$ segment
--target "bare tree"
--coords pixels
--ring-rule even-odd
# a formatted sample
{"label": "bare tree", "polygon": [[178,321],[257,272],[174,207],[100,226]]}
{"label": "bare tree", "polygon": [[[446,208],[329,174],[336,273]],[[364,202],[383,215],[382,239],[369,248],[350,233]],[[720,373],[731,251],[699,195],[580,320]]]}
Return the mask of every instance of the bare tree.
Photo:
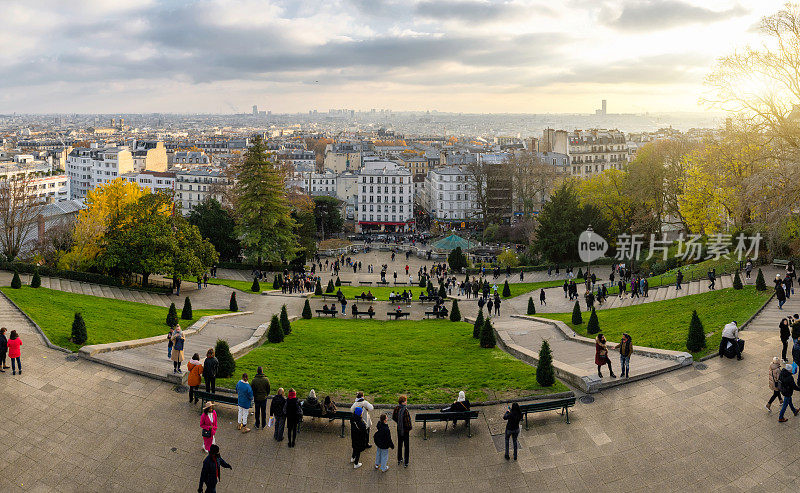
{"label": "bare tree", "polygon": [[18,257],[26,243],[31,240],[34,232],[37,227],[37,219],[39,212],[39,207],[44,201],[36,196],[32,175],[21,173],[15,176],[11,176],[0,181],[0,221],[2,221],[3,230],[0,236],[0,247],[4,256],[10,262]]}
{"label": "bare tree", "polygon": [[537,154],[527,151],[523,151],[513,155],[508,162],[513,178],[513,191],[515,212],[522,212],[524,217],[532,217],[534,212],[539,210],[541,206],[546,200],[558,177],[555,167],[541,161]]}

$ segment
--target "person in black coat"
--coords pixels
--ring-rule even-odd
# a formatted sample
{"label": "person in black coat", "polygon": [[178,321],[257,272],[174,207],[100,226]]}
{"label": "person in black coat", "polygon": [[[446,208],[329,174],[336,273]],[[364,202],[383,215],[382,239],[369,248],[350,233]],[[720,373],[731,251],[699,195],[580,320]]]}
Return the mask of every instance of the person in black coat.
{"label": "person in black coat", "polygon": [[779,309],[782,310],[782,306],[786,303],[786,294],[784,290],[784,286],[782,280],[780,279],[780,275],[776,275],[776,279],[774,283],[775,285],[775,292],[776,298],[779,303]]}
{"label": "person in black coat", "polygon": [[799,411],[793,406],[792,400],[793,390],[800,390],[800,387],[795,383],[791,372],[792,366],[791,364],[786,364],[784,369],[780,371],[778,382],[779,388],[784,398],[782,406],[779,415],[779,422],[784,422],[789,421],[783,417],[786,409],[788,406],[796,417]]}
{"label": "person in black coat", "polygon": [[359,407],[356,407],[351,418],[351,431],[352,453],[350,461],[353,465],[354,469],[360,468],[362,464],[360,461],[360,454],[367,448],[368,434],[365,422],[362,418],[363,408]]}
{"label": "person in black coat", "polygon": [[780,337],[782,344],[782,359],[784,362],[787,361],[787,357],[788,341],[791,336],[789,321],[787,318],[781,320],[779,327]]}
{"label": "person in black coat", "polygon": [[381,472],[385,472],[389,468],[387,464],[388,460],[388,449],[394,449],[394,444],[391,437],[391,433],[387,422],[388,416],[385,413],[381,415],[377,424],[377,430],[373,438],[376,449],[376,460],[375,467],[376,469],[380,468]]}
{"label": "person in black coat", "polygon": [[[446,408],[442,409],[441,412],[466,412],[470,410],[470,402],[466,397],[464,391],[460,391],[457,400],[450,405]],[[453,420],[453,426],[456,426],[458,420]]]}
{"label": "person in black coat", "polygon": [[0,328],[0,372],[4,372],[9,367],[6,364],[6,359],[8,348],[8,340],[5,334],[7,330],[4,326],[3,328]]}
{"label": "person in black coat", "polygon": [[270,416],[274,418],[274,439],[279,442],[283,440],[284,429],[285,425],[286,417],[284,410],[286,400],[284,396],[284,389],[280,387],[271,402],[270,411]]}
{"label": "person in black coat", "polygon": [[207,352],[207,356],[203,364],[203,376],[205,383],[206,392],[215,393],[215,383],[217,372],[218,374],[219,363],[215,356],[214,349],[210,348]]}
{"label": "person in black coat", "polygon": [[514,460],[517,461],[518,437],[520,430],[520,423],[523,417],[519,404],[514,402],[504,415],[503,419],[507,421],[505,433],[505,459],[509,461],[509,438],[513,439],[514,455]]}
{"label": "person in black coat", "polygon": [[220,467],[231,469],[233,468],[225,460],[220,457],[219,448],[216,444],[212,444],[209,449],[209,453],[203,461],[201,475],[198,489],[198,493],[203,493],[203,485],[205,484],[207,493],[216,493],[216,486],[221,479],[220,471]]}
{"label": "person in black coat", "polygon": [[288,441],[288,447],[294,447],[296,443],[296,439],[298,424],[302,420],[303,412],[299,401],[293,388],[290,388],[286,401],[284,404],[284,413],[286,417]]}

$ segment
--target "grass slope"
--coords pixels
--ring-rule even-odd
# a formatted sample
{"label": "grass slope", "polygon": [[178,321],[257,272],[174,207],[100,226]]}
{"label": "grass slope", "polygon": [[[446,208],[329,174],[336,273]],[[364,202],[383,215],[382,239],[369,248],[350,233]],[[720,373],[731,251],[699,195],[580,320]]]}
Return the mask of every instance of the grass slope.
{"label": "grass slope", "polygon": [[[252,281],[246,281],[215,278],[209,278],[208,283],[215,285],[222,285],[249,293],[254,293],[251,291]],[[272,282],[271,280],[267,282],[259,282],[261,291],[272,289]]]}
{"label": "grass slope", "polygon": [[[36,289],[24,285],[20,290],[4,286],[0,289],[36,322],[54,344],[75,351],[81,347],[69,341],[74,313],[81,312],[86,323],[88,336],[87,345],[124,341],[154,336],[168,333],[168,328],[165,323],[168,308],[158,306],[40,288]],[[186,328],[203,316],[228,312],[223,310],[193,310],[194,319],[190,320],[180,320],[181,327]],[[177,304],[178,316],[183,304]]]}
{"label": "grass slope", "polygon": [[464,390],[470,400],[475,401],[566,391],[566,387],[558,381],[552,388],[541,388],[536,381],[536,370],[496,348],[489,350],[480,348],[478,342],[472,338],[472,324],[443,321],[388,321],[311,319],[293,322],[291,334],[280,344],[266,343],[237,360],[236,378],[218,380],[217,385],[232,388],[243,372],[253,375],[261,364],[274,389],[294,387],[302,397],[313,387],[320,398],[330,394],[338,401],[350,401],[358,390],[362,390],[375,402],[396,402],[397,395],[406,393],[412,403],[441,403],[453,401],[459,390]]}
{"label": "grass slope", "polygon": [[[388,301],[390,292],[401,293],[405,290],[411,290],[416,300],[421,292],[426,291],[417,285],[413,286],[371,286],[367,285],[363,286],[349,286],[343,285],[335,289],[340,289],[348,300],[352,300],[357,295],[371,291],[378,299]],[[538,289],[561,286],[563,282],[557,281],[541,281],[543,282],[525,283],[509,283],[512,298]],[[498,293],[502,294],[504,279],[500,278],[497,283]],[[322,284],[323,292],[328,284],[327,283]]]}
{"label": "grass slope", "polygon": [[[635,345],[681,351],[686,351],[686,342],[692,311],[696,309],[707,334],[714,332],[707,340],[707,348],[699,353],[693,353],[696,359],[717,350],[720,342],[722,327],[731,321],[736,319],[741,325],[754,314],[770,297],[772,291],[760,292],[755,290],[754,286],[745,286],[743,290],[726,289],[667,300],[620,308],[597,310],[600,329],[609,341],[618,342],[623,332],[630,334]],[[571,313],[543,313],[536,316],[563,321],[580,335],[591,337],[586,331],[587,323],[575,326],[571,322]],[[587,321],[589,312],[582,317]]]}

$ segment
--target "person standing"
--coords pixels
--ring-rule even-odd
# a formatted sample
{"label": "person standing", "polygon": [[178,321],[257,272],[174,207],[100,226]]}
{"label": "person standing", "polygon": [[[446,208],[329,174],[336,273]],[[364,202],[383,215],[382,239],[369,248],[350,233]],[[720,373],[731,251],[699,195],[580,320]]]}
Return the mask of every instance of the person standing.
{"label": "person standing", "polygon": [[676,290],[681,290],[681,287],[683,279],[683,272],[679,269],[676,274]]}
{"label": "person standing", "polygon": [[402,463],[404,467],[408,467],[409,461],[409,442],[410,432],[412,428],[410,413],[407,408],[407,396],[401,395],[398,400],[398,404],[394,409],[392,418],[397,424],[398,447],[397,451],[398,465]]}
{"label": "person standing", "polygon": [[368,434],[366,426],[362,418],[363,410],[361,407],[356,407],[354,410],[350,420],[351,426],[351,435],[352,455],[350,461],[353,465],[354,470],[361,467],[360,456],[361,452],[366,449],[368,438]]}
{"label": "person standing", "polygon": [[288,392],[286,401],[284,405],[284,413],[286,417],[288,432],[288,447],[293,448],[296,443],[297,427],[302,418],[303,415],[301,406],[294,389],[290,388]]}
{"label": "person standing", "polygon": [[196,394],[198,390],[202,379],[203,367],[199,360],[199,354],[195,353],[187,364],[188,377],[189,395],[189,402],[198,403],[198,398]]}
{"label": "person standing", "polygon": [[184,358],[184,347],[185,339],[181,329],[180,325],[176,325],[172,337],[173,345],[171,359],[173,362],[173,373],[182,373],[181,364]]}
{"label": "person standing", "polygon": [[742,360],[738,338],[739,329],[735,320],[725,325],[722,331],[719,349],[719,356],[722,357],[725,353],[728,343],[732,344],[735,349],[737,356],[737,360]]}
{"label": "person standing", "polygon": [[607,342],[605,336],[600,332],[595,339],[596,347],[595,364],[597,365],[598,371],[598,376],[602,379],[602,374],[601,370],[604,365],[608,366],[611,377],[616,379],[616,377],[611,366],[611,362],[608,356]]}
{"label": "person standing", "polygon": [[167,349],[168,351],[168,359],[172,360],[172,352],[174,343],[173,338],[174,333],[176,328],[172,327],[171,327],[167,335],[168,345]]}
{"label": "person standing", "polygon": [[4,372],[8,367],[6,364],[6,360],[8,348],[8,340],[5,334],[7,330],[4,326],[0,330],[0,372]]}
{"label": "person standing", "polygon": [[540,305],[546,305],[546,297],[545,290],[542,288],[540,291],[540,297],[539,295],[540,301]]}
{"label": "person standing", "polygon": [[778,383],[782,366],[779,357],[774,357],[769,369],[769,387],[773,392],[773,394],[766,405],[766,409],[771,412],[771,406],[776,397],[781,405],[783,401],[780,390],[778,388]]}
{"label": "person standing", "polygon": [[498,316],[500,315],[500,308],[501,300],[500,298],[496,296],[494,302],[495,311],[495,315]]}
{"label": "person standing", "polygon": [[207,355],[203,365],[203,376],[205,383],[206,392],[215,393],[215,381],[219,366],[219,362],[215,357],[214,348],[208,348]]}
{"label": "person standing", "polygon": [[270,407],[270,416],[274,418],[274,425],[275,429],[274,434],[274,439],[279,442],[283,440],[284,430],[286,418],[284,411],[284,407],[286,400],[284,396],[284,388],[279,388],[272,400]]}
{"label": "person standing", "polygon": [[786,303],[786,294],[784,289],[784,285],[778,273],[774,282],[775,286],[775,296],[778,301],[779,305],[779,309],[782,310],[782,306]]}
{"label": "person standing", "polygon": [[789,421],[784,416],[786,408],[789,407],[796,417],[798,414],[798,410],[793,406],[792,397],[794,390],[800,390],[800,388],[794,381],[792,374],[792,365],[787,363],[780,373],[777,385],[783,397],[783,401],[779,415],[779,422],[784,422]]}
{"label": "person standing", "polygon": [[380,417],[376,427],[377,430],[373,438],[376,448],[375,469],[380,469],[382,473],[389,469],[388,464],[387,466],[389,449],[394,449],[394,444],[391,437],[391,433],[387,423],[388,416],[384,412]]}
{"label": "person standing", "polygon": [[623,333],[621,341],[617,348],[620,352],[621,368],[621,377],[629,378],[629,372],[630,358],[633,352],[633,348],[631,336],[627,333]]}
{"label": "person standing", "polygon": [[505,459],[510,461],[509,450],[509,438],[513,440],[514,457],[515,462],[517,460],[518,450],[518,437],[520,430],[520,423],[523,417],[519,404],[515,401],[507,410],[502,418],[506,420],[505,439]]}
{"label": "person standing", "polygon": [[208,455],[203,462],[200,480],[198,489],[198,493],[203,493],[203,486],[205,483],[206,489],[206,493],[216,493],[216,487],[221,478],[220,471],[220,467],[232,469],[230,465],[220,457],[219,448],[217,445],[211,445]]}
{"label": "person standing", "polygon": [[236,385],[236,390],[238,399],[237,403],[238,407],[237,429],[244,433],[250,432],[250,429],[246,427],[249,411],[252,405],[253,395],[253,391],[251,386],[248,382],[248,373],[243,373],[240,381]]}
{"label": "person standing", "polygon": [[787,362],[787,357],[788,341],[791,336],[790,326],[787,318],[783,318],[779,325],[779,333],[780,339],[782,343],[782,358],[783,362]]}
{"label": "person standing", "polygon": [[363,391],[358,391],[356,397],[356,398],[350,409],[354,413],[358,407],[363,410],[361,417],[366,427],[366,440],[365,442],[366,448],[371,448],[369,441],[369,435],[372,426],[371,417],[369,412],[374,410],[374,406],[365,399]]}
{"label": "person standing", "polygon": [[748,259],[745,265],[746,282],[747,281],[749,281],[751,277],[751,273],[753,268],[753,263],[751,259]]}
{"label": "person standing", "polygon": [[209,452],[211,446],[215,444],[215,435],[217,431],[218,425],[217,415],[213,403],[209,401],[205,404],[201,418],[200,425],[202,430],[203,442],[203,448],[205,452]]}
{"label": "person standing", "polygon": [[255,429],[264,429],[267,425],[266,408],[267,400],[270,390],[270,383],[267,377],[263,373],[263,369],[260,365],[251,383],[251,387],[253,391],[253,397],[255,408]]}
{"label": "person standing", "polygon": [[16,330],[12,330],[10,333],[9,339],[7,343],[8,351],[8,356],[11,361],[12,375],[16,375],[18,370],[20,376],[22,372],[21,359],[21,351],[22,341],[19,337]]}

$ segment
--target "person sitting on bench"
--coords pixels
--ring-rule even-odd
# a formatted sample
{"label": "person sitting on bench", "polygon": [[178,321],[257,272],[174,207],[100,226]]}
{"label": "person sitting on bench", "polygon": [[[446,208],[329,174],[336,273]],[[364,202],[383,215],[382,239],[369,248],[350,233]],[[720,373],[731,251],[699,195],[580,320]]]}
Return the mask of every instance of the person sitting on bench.
{"label": "person sitting on bench", "polygon": [[359,296],[363,299],[364,298],[366,298],[366,296],[365,292],[362,291],[361,295]]}
{"label": "person sitting on bench", "polygon": [[399,306],[398,305],[395,311],[398,316],[398,317],[395,318],[399,318],[399,314],[400,315],[403,313],[401,307]]}
{"label": "person sitting on bench", "polygon": [[353,317],[356,317],[358,314],[359,313],[358,310],[356,303],[353,303],[352,307],[352,311]]}
{"label": "person sitting on bench", "polygon": [[373,318],[375,313],[374,309],[372,305],[371,304],[367,311],[368,314],[370,318]]}
{"label": "person sitting on bench", "polygon": [[328,312],[329,310],[328,306],[326,305],[328,304],[324,304],[322,308],[323,313],[324,312]]}
{"label": "person sitting on bench", "polygon": [[334,416],[337,410],[334,402],[332,401],[329,395],[325,397],[322,406],[322,416],[327,417],[332,421],[335,419]]}
{"label": "person sitting on bench", "polygon": [[394,291],[391,291],[389,297],[390,300],[392,300],[396,298],[396,295]]}
{"label": "person sitting on bench", "polygon": [[[464,391],[459,391],[459,393],[456,401],[449,406],[440,411],[446,413],[449,412],[466,412],[470,410],[470,402],[466,399]],[[454,427],[457,423],[457,420],[453,420]]]}
{"label": "person sitting on bench", "polygon": [[370,289],[367,293],[368,298],[373,301],[374,297],[371,292],[371,291]]}
{"label": "person sitting on bench", "polygon": [[308,397],[301,403],[301,407],[303,411],[304,415],[311,415],[322,411],[322,407],[316,396],[315,390],[311,389],[309,392]]}

